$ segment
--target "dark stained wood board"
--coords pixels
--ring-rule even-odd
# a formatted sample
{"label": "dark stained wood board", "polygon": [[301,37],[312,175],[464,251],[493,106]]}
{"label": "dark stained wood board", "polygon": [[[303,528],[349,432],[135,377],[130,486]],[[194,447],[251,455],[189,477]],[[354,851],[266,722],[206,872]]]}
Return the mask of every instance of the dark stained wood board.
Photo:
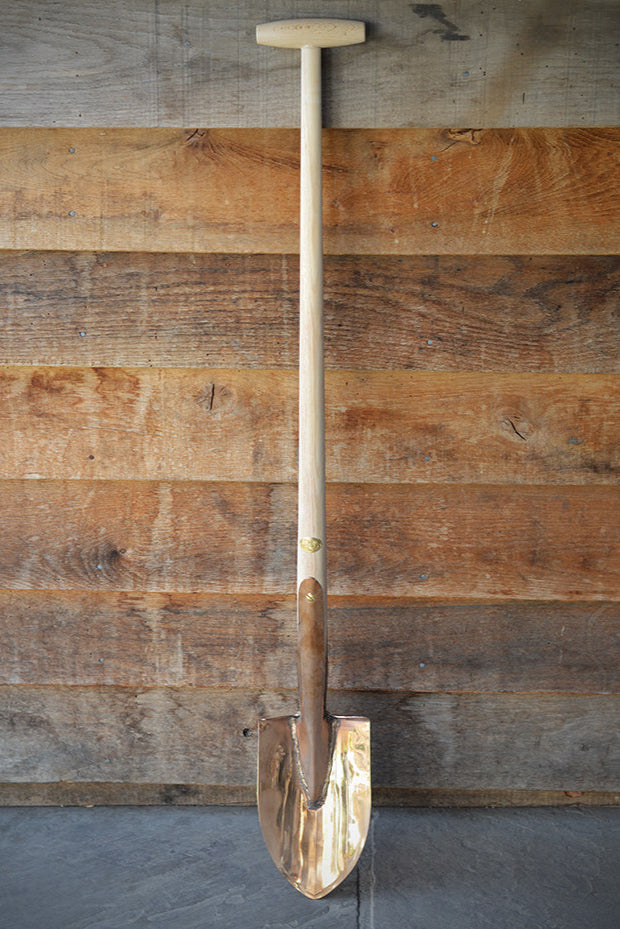
{"label": "dark stained wood board", "polygon": [[[330,484],[327,492],[328,566],[333,594],[457,598],[595,600],[617,599],[620,592],[620,559],[618,555],[618,511],[620,488],[613,486]],[[0,587],[13,589],[137,590],[284,593],[294,586],[296,490],[293,484],[25,480],[0,482],[0,514],[4,542],[0,551]]]}
{"label": "dark stained wood board", "polygon": [[327,52],[324,113],[327,125],[368,126],[446,125],[469,126],[613,125],[619,122],[617,36],[620,26],[615,0],[583,0],[570,7],[560,0],[545,0],[544,8],[502,0],[483,5],[472,0],[446,0],[441,4],[413,3],[402,0],[357,0],[354,6],[342,0],[305,0],[304,4],[239,0],[184,0],[183,5],[171,0],[105,0],[65,0],[60,4],[31,0],[26,4],[4,4],[0,19],[5,48],[0,64],[0,123],[16,125],[201,125],[239,126],[296,125],[299,119],[299,53],[256,46],[256,23],[298,16],[330,16],[365,20],[369,36],[365,45]]}
{"label": "dark stained wood board", "polygon": [[[237,806],[256,806],[256,788],[255,784],[229,786],[215,784],[58,781],[43,783],[21,782],[0,782],[0,806],[72,806],[76,807],[113,806],[207,806],[214,805]],[[372,797],[373,807],[485,808],[504,807],[598,807],[617,806],[620,802],[620,791],[606,791],[483,789],[386,788],[374,785]]]}
{"label": "dark stained wood board", "polygon": [[[620,258],[616,256],[350,256],[325,256],[325,351],[327,368],[474,371],[620,373]],[[176,254],[0,251],[0,310],[3,328],[0,359],[3,364],[84,365],[90,366],[291,367],[297,366],[299,261],[295,255]]]}
{"label": "dark stained wood board", "polygon": [[[240,687],[257,691],[296,687],[296,611],[294,595],[232,595],[136,593],[49,591],[0,591],[0,683],[57,686],[205,686],[224,690]],[[331,689],[392,691],[562,692],[567,693],[620,692],[620,674],[617,658],[620,636],[618,603],[500,602],[437,602],[412,599],[336,597],[329,598],[329,682]]]}
{"label": "dark stained wood board", "polygon": [[[296,695],[291,691],[263,692],[231,690],[227,693],[200,688],[5,687],[0,688],[0,780],[5,782],[102,781],[250,786],[255,783],[257,718],[283,714],[295,711]],[[406,789],[619,791],[620,769],[616,733],[620,720],[620,700],[613,696],[474,694],[400,694],[351,692],[330,694],[330,709],[338,715],[364,714],[373,720],[373,777],[376,787]]]}
{"label": "dark stained wood board", "polygon": [[[94,368],[0,366],[0,432],[10,438],[0,449],[0,478],[124,479],[296,481],[298,377],[294,371],[125,368]],[[620,378],[616,375],[530,375],[329,371],[326,380],[327,480],[340,482],[529,483],[617,483],[620,476]]]}
{"label": "dark stained wood board", "polygon": [[[620,251],[618,224],[620,129],[520,129],[455,132],[437,129],[325,130],[324,135],[324,247],[327,254],[614,254]],[[298,250],[299,132],[286,129],[4,129],[0,130],[0,156],[5,172],[0,198],[0,248],[290,253]]]}

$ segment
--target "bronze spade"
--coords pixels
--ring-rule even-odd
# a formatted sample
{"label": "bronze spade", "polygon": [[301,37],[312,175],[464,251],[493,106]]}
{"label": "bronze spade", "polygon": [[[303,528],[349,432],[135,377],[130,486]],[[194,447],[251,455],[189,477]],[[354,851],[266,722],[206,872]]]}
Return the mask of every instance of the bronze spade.
{"label": "bronze spade", "polygon": [[361,43],[365,37],[364,23],[339,20],[292,20],[257,26],[258,44],[301,49],[300,332],[299,387],[299,457],[297,587],[299,714],[260,720],[258,754],[258,808],[264,839],[276,865],[291,883],[309,898],[321,898],[338,885],[355,866],[365,843],[371,813],[370,762],[370,724],[367,718],[335,717],[326,712],[327,663],[325,521],[325,436],[323,347],[321,137],[321,48]]}

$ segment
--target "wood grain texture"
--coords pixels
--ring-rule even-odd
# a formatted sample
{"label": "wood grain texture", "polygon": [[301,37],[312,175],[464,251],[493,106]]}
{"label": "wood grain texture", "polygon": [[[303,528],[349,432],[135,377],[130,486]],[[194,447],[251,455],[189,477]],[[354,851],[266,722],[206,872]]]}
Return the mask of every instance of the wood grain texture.
{"label": "wood grain texture", "polygon": [[[0,526],[0,803],[253,803],[257,718],[295,710],[296,380],[298,325],[299,141],[298,124],[300,55],[256,46],[256,22],[320,12],[326,6],[155,0],[35,3],[0,10],[5,49],[0,57]],[[620,803],[618,616],[620,593],[617,378],[620,368],[619,178],[618,5],[612,0],[481,6],[469,0],[439,5],[362,0],[354,14],[368,24],[367,44],[325,53],[324,197],[328,392],[328,544],[331,711],[372,718],[375,797],[384,804]],[[329,15],[351,17],[350,3],[332,0]]]}
{"label": "wood grain texture", "polygon": [[[255,44],[256,24],[296,16],[325,16],[325,2],[308,0],[303,5],[241,0],[187,0],[181,5],[173,0],[107,0],[105,7],[91,0],[65,0],[61,5],[32,0],[27,4],[6,5],[0,16],[5,48],[0,64],[0,122],[6,125],[213,125],[236,126],[297,125],[299,117],[299,60],[295,53],[274,53]],[[471,0],[446,0],[441,4],[411,4],[402,0],[357,0],[354,11],[347,0],[330,0],[328,15],[343,19],[354,15],[367,23],[368,41],[361,49],[341,49],[329,57],[325,113],[327,125],[356,126],[450,125],[469,126],[613,125],[619,122],[616,36],[620,27],[615,0],[583,0],[577,4],[546,0],[544,8],[500,0],[484,7]]]}
{"label": "wood grain texture", "polygon": [[[490,256],[369,256],[327,256],[325,260],[325,359],[327,368],[467,371],[620,373],[620,259],[616,256]],[[0,354],[2,364],[114,366],[247,367],[296,367],[298,348],[298,257],[289,255],[168,254],[0,251],[0,309],[3,331]]]}
{"label": "wood grain texture", "polygon": [[[297,687],[295,596],[130,593],[49,591],[0,591],[0,683],[65,686],[205,686],[226,692],[233,688],[268,690]],[[618,607],[616,603],[483,602],[427,602],[411,599],[331,597],[329,601],[329,687],[334,690],[371,690],[397,692],[558,692],[569,693],[620,692]]]}
{"label": "wood grain texture", "polygon": [[[250,786],[255,782],[257,717],[281,715],[295,708],[295,694],[232,690],[226,693],[199,688],[113,689],[87,688],[1,687],[1,724],[0,780],[4,782],[102,781]],[[620,700],[614,696],[391,694],[349,692],[331,695],[330,709],[338,715],[362,714],[372,720],[373,780],[377,787],[390,788],[560,790],[620,790],[620,760],[616,733],[620,718]]]}
{"label": "wood grain texture", "polygon": [[[19,367],[0,367],[0,430],[8,439],[0,450],[0,478],[119,479],[213,480],[285,482],[297,479],[297,377],[290,371],[122,368]],[[617,376],[460,374],[330,371],[326,379],[327,479],[334,482],[535,483],[617,483],[620,473],[620,380]]]}
{"label": "wood grain texture", "polygon": [[[618,556],[618,488],[586,486],[392,485],[329,484],[327,497],[328,561],[331,593],[347,595],[496,598],[504,599],[617,600],[620,589],[620,560]],[[0,587],[12,589],[137,590],[281,593],[294,588],[295,524],[295,485],[180,482],[1,481],[0,508],[4,540],[0,555]]]}
{"label": "wood grain texture", "polygon": [[[617,227],[619,129],[529,129],[469,131],[376,129],[324,131],[324,249],[330,254],[615,254],[620,251],[620,233]],[[4,182],[0,196],[0,248],[290,253],[298,250],[299,133],[295,130],[175,129],[138,130],[25,128],[0,131],[0,158],[4,166]]]}
{"label": "wood grain texture", "polygon": [[[110,782],[62,781],[41,783],[23,782],[0,782],[0,807],[65,806],[85,807],[104,806],[256,806],[256,788],[254,784],[243,786],[224,786],[215,784]],[[373,807],[476,808],[521,807],[611,807],[620,805],[620,792],[611,791],[454,789],[410,788],[386,788],[373,786]]]}

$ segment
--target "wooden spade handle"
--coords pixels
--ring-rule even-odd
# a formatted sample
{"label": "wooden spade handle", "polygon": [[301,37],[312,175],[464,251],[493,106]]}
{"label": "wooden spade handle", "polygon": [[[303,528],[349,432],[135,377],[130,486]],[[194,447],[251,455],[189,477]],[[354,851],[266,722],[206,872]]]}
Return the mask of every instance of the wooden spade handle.
{"label": "wooden spade handle", "polygon": [[318,804],[329,772],[331,728],[326,714],[327,646],[326,607],[327,585],[325,533],[325,424],[324,399],[323,320],[321,48],[364,42],[365,26],[360,22],[337,20],[294,20],[265,24],[257,27],[258,44],[301,49],[301,153],[300,176],[300,344],[299,367],[299,456],[297,577],[298,627],[298,672],[301,713],[297,729],[301,769],[309,801]]}
{"label": "wooden spade handle", "polygon": [[301,768],[309,801],[313,803],[320,802],[329,771],[330,751],[330,729],[325,708],[327,677],[326,646],[326,626],[325,617],[326,601],[324,590],[315,578],[307,578],[300,583],[298,591],[298,678],[301,712],[297,730]]}
{"label": "wooden spade handle", "polygon": [[288,48],[301,48],[310,46],[319,47],[334,47],[362,43],[365,38],[365,23],[358,21],[331,19],[299,19],[273,22],[259,25],[256,31],[257,44]]}
{"label": "wooden spade handle", "polygon": [[310,802],[318,802],[328,773],[330,740],[325,704],[327,669],[326,595],[327,591],[325,531],[325,438],[323,334],[321,91],[321,52],[319,47],[302,47],[301,53],[300,276],[299,421],[298,534],[297,578],[298,626],[298,675],[301,715],[298,730],[301,765]]}
{"label": "wooden spade handle", "polygon": [[319,47],[304,47],[301,51],[301,88],[300,260],[299,426],[298,531],[297,585],[310,576],[317,580],[325,593],[327,588],[325,538],[325,439],[323,337],[322,204],[321,153],[321,52]]}

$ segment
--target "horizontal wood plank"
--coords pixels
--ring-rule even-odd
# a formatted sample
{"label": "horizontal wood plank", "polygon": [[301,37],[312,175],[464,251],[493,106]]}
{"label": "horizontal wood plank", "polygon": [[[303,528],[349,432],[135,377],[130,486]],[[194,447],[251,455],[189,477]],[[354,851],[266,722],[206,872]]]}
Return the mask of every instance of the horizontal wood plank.
{"label": "horizontal wood plank", "polygon": [[[0,683],[87,686],[203,686],[227,691],[234,688],[269,690],[296,687],[296,612],[294,596],[119,593],[51,591],[0,591]],[[329,685],[334,690],[525,692],[620,693],[618,605],[614,603],[486,602],[443,603],[381,598],[330,597],[329,605]]]}
{"label": "horizontal wood plank", "polygon": [[[92,0],[64,0],[61,4],[30,0],[28,4],[5,4],[0,17],[5,49],[0,64],[0,123],[16,125],[195,125],[205,120],[212,125],[296,125],[299,118],[299,53],[257,47],[255,24],[296,15],[326,15],[325,0],[308,0],[302,5],[236,0],[187,0],[181,5],[171,0],[107,0],[104,6]],[[560,0],[546,0],[543,11],[528,4],[497,0],[490,6],[467,0],[446,0],[441,4],[411,4],[400,0],[358,0],[353,8],[347,0],[329,0],[329,16],[362,19],[367,23],[367,44],[328,55],[325,116],[329,125],[367,126],[386,125],[609,125],[618,123],[617,62],[618,7],[613,0],[583,0],[569,8]]]}
{"label": "horizontal wood plank", "polygon": [[[232,691],[226,694],[199,688],[134,689],[4,687],[0,689],[0,782],[100,781],[247,786],[255,785],[257,719],[262,716],[282,715],[295,710],[295,695],[289,692]],[[620,759],[617,732],[620,721],[620,700],[615,696],[392,694],[350,693],[333,694],[329,709],[338,715],[366,715],[371,721],[374,784],[380,788],[531,790],[595,790],[620,791]]]}
{"label": "horizontal wood plank", "polygon": [[[119,479],[214,480],[285,482],[297,479],[297,375],[289,371],[194,369],[27,367],[0,367],[0,432],[8,438],[0,452],[0,478]],[[326,383],[327,479],[334,482],[537,483],[617,483],[620,476],[620,376],[521,375],[330,371]]]}
{"label": "horizontal wood plank", "polygon": [[[497,256],[327,256],[325,260],[325,359],[327,368],[475,371],[620,373],[620,260],[618,256],[523,257]],[[298,257],[291,255],[170,254],[0,251],[0,311],[3,329],[0,363],[84,366],[296,367],[298,358]]]}
{"label": "horizontal wood plank", "polygon": [[[178,783],[151,783],[63,781],[41,783],[24,782],[0,782],[0,807],[21,806],[27,807],[36,806],[163,806],[256,806],[256,785],[230,786]],[[479,790],[416,788],[385,788],[374,785],[372,796],[373,807],[476,808],[521,807],[607,807],[620,805],[620,792],[609,791],[541,790]]]}
{"label": "horizontal wood plank", "polygon": [[[331,484],[327,493],[328,565],[332,594],[508,599],[615,600],[619,597],[618,517],[619,488],[586,486],[400,485]],[[139,590],[280,593],[294,589],[296,487],[287,484],[37,481],[0,482],[0,512],[4,539],[0,554],[0,588],[17,589]]]}
{"label": "horizontal wood plank", "polygon": [[[523,129],[453,132],[436,129],[325,130],[324,132],[324,247],[328,254],[610,254],[620,253],[620,234],[615,218],[618,212],[620,129]],[[69,129],[23,128],[0,131],[0,159],[5,170],[0,198],[0,248],[291,253],[298,250],[299,133],[295,130]]]}

